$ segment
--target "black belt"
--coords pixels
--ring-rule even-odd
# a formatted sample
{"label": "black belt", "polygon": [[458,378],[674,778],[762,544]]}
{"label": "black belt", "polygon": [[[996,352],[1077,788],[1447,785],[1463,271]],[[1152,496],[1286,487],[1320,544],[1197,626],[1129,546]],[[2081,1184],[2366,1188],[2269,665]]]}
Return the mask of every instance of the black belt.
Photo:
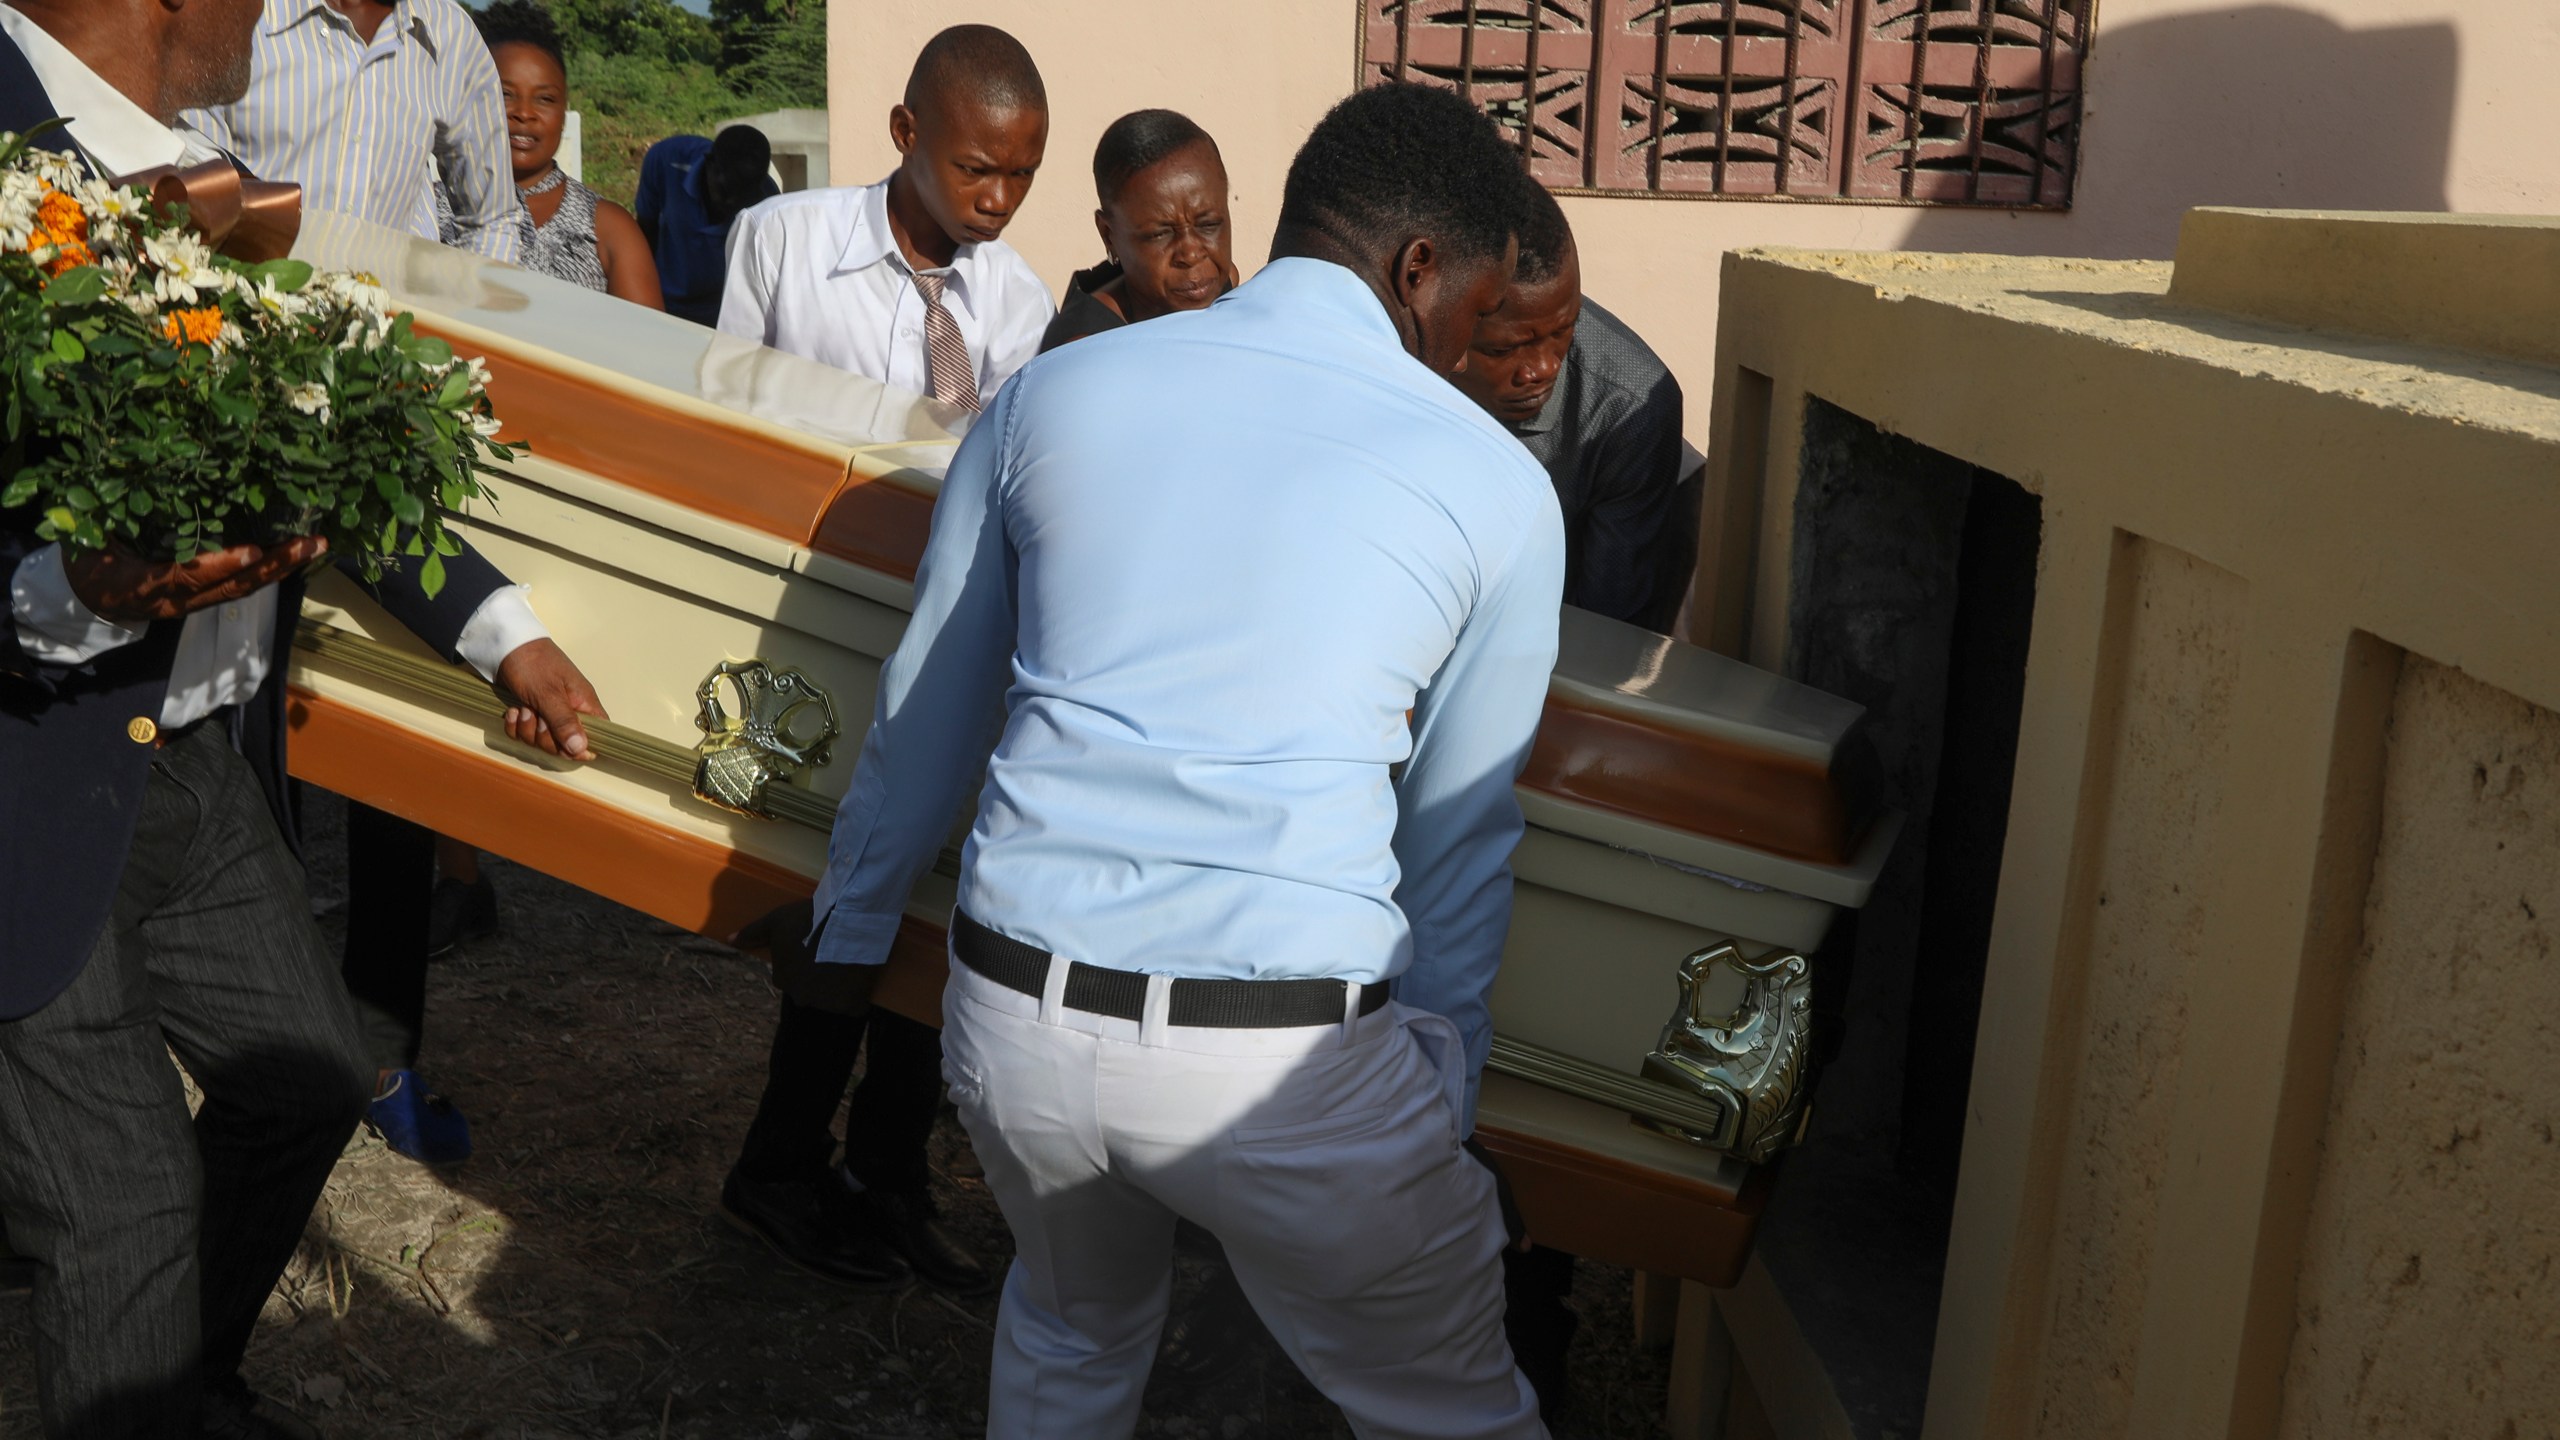
{"label": "black belt", "polygon": [[[1288,1028],[1342,1023],[1346,981],[1314,978],[1258,980],[1175,978],[1170,985],[1167,1023],[1176,1026],[1247,1029]],[[970,969],[996,983],[1023,994],[1041,997],[1053,955],[1036,947],[1002,935],[955,910],[951,934],[955,956]],[[1132,1021],[1143,1020],[1148,975],[1071,962],[1063,996],[1065,1007]],[[1379,981],[1362,987],[1357,1013],[1367,1016],[1387,1002],[1389,985]]]}

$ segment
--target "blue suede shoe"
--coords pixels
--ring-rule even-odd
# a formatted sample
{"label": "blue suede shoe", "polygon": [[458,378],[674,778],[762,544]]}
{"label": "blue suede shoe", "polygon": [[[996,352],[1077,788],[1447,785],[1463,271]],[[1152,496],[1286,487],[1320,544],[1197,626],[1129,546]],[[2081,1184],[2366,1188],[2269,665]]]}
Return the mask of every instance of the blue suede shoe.
{"label": "blue suede shoe", "polygon": [[404,1069],[391,1072],[384,1091],[369,1104],[366,1124],[394,1151],[429,1166],[452,1166],[466,1161],[472,1153],[469,1123],[445,1097],[429,1092],[415,1071]]}

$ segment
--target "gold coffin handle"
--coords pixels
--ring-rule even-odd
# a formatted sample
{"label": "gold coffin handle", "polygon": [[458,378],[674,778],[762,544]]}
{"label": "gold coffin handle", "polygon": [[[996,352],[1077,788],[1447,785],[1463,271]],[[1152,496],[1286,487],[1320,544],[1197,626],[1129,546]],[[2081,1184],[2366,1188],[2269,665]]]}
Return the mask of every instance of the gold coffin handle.
{"label": "gold coffin handle", "polygon": [[[800,670],[774,667],[760,658],[718,663],[697,688],[697,726],[704,734],[695,751],[694,793],[715,806],[760,818],[773,819],[776,787],[795,786],[806,770],[827,765],[843,728],[832,697]],[[813,732],[806,722],[814,713],[817,722]]]}
{"label": "gold coffin handle", "polygon": [[[1811,1112],[1806,1073],[1810,1050],[1811,1004],[1810,965],[1804,955],[1782,952],[1756,960],[1746,959],[1736,945],[1725,943],[1694,953],[1679,967],[1679,1001],[1654,1050],[1645,1057],[1641,1072],[1644,1078],[1682,1089],[1712,1103],[1721,1123],[1703,1129],[1640,1114],[1637,1123],[1667,1135],[1757,1164],[1800,1139]],[[1731,969],[1745,981],[1741,1000],[1729,1014],[1703,1012],[1708,980],[1719,969]]]}

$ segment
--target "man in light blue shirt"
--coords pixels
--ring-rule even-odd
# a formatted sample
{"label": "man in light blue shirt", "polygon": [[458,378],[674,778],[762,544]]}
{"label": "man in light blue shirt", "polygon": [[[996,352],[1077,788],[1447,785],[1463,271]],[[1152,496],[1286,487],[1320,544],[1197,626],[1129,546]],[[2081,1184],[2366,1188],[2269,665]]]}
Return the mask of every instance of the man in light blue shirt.
{"label": "man in light blue shirt", "polygon": [[1218,1234],[1265,1323],[1364,1436],[1543,1436],[1501,1332],[1500,1221],[1489,1174],[1463,1155],[1522,819],[1511,787],[1531,741],[1554,658],[1564,559],[1559,510],[1543,470],[1448,381],[1508,283],[1525,177],[1487,120],[1446,91],[1387,85],[1342,102],[1293,163],[1271,266],[1211,308],[1100,336],[1036,360],[1005,388],[959,450],[938,500],[909,630],[887,669],[817,902],[820,961],[875,966],[983,760],[985,781],[964,856],[945,1032],[946,1076],[1018,1243],[996,1337],[989,1434],[1128,1436],[1168,1301],[1171,1227],[1180,1215]]}

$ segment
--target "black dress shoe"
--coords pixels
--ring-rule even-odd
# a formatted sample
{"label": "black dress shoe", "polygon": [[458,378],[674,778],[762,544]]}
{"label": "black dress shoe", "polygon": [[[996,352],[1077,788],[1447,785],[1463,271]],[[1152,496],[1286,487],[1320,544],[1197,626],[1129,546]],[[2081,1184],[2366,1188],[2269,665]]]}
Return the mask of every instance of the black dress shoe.
{"label": "black dress shoe", "polygon": [[1575,1257],[1567,1252],[1534,1245],[1526,1251],[1508,1248],[1501,1254],[1505,1278],[1505,1332],[1517,1365],[1539,1398],[1542,1416],[1552,1420],[1571,1403],[1569,1349],[1579,1326],[1579,1316],[1567,1303],[1573,1284]]}
{"label": "black dress shoe", "polygon": [[731,1224],[762,1241],[781,1260],[821,1279],[856,1288],[881,1288],[907,1280],[909,1269],[880,1237],[864,1228],[846,1224],[839,1205],[822,1200],[822,1188],[834,1188],[829,1176],[815,1181],[755,1181],[732,1171],[724,1182],[719,1211]]}
{"label": "black dress shoe", "polygon": [[485,873],[470,883],[448,878],[438,880],[430,896],[428,957],[439,958],[454,952],[463,942],[494,934],[498,926],[497,902],[493,883]]}
{"label": "black dress shoe", "polygon": [[858,1188],[848,1175],[841,1199],[848,1211],[848,1226],[861,1228],[884,1239],[918,1276],[934,1286],[964,1297],[979,1297],[994,1292],[999,1278],[940,1225],[929,1194],[877,1188]]}
{"label": "black dress shoe", "polygon": [[245,1383],[235,1379],[206,1385],[199,1408],[199,1433],[203,1440],[324,1440],[322,1432],[291,1410],[250,1390]]}
{"label": "black dress shoe", "polygon": [[1221,1250],[1205,1263],[1209,1279],[1184,1303],[1177,1303],[1165,1327],[1154,1372],[1165,1383],[1188,1390],[1207,1390],[1230,1375],[1248,1360],[1265,1329]]}

